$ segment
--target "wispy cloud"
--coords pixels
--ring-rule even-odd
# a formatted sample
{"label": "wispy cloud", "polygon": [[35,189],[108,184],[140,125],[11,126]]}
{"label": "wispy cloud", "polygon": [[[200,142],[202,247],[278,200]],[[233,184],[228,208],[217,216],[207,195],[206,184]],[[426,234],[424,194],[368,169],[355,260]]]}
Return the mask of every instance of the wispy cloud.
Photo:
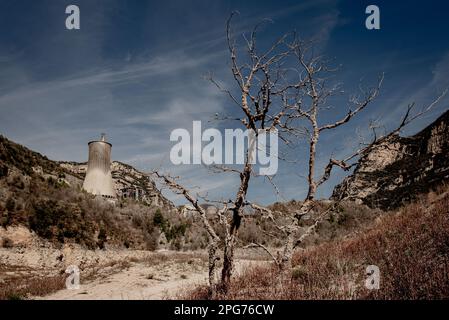
{"label": "wispy cloud", "polygon": [[[350,14],[342,9],[338,0],[310,0],[281,5],[277,1],[265,2],[256,6],[251,3],[239,3],[232,7],[226,2],[195,1],[195,5],[168,1],[158,4],[128,1],[80,1],[82,16],[82,29],[78,32],[68,32],[63,26],[61,6],[49,1],[45,10],[36,5],[37,13],[23,12],[24,4],[11,5],[11,15],[16,15],[17,25],[5,12],[0,12],[0,22],[9,20],[8,32],[0,34],[0,132],[54,159],[84,161],[87,157],[87,141],[96,138],[100,132],[106,132],[113,145],[113,158],[134,165],[144,171],[159,167],[181,177],[188,186],[197,186],[201,192],[208,192],[211,198],[234,197],[238,176],[225,174],[212,174],[202,166],[174,166],[167,160],[172,144],[169,140],[170,131],[176,128],[190,129],[193,120],[201,120],[209,127],[223,125],[208,122],[215,113],[235,115],[235,107],[213,86],[201,77],[211,70],[224,85],[232,88],[228,54],[225,39],[225,22],[232,10],[237,9],[241,12],[234,25],[235,36],[240,36],[264,18],[270,18],[274,21],[262,28],[258,43],[263,47],[279,36],[294,29],[305,38],[313,37],[321,40],[320,50],[330,53],[337,48],[332,40],[341,23]],[[368,72],[380,73],[386,68],[394,71],[400,66],[411,69],[428,64],[431,70],[420,69],[414,77],[401,74],[393,78],[394,82],[371,110],[361,115],[353,125],[360,126],[371,118],[381,117],[388,124],[399,117],[407,103],[415,100],[419,104],[426,102],[448,83],[449,57],[447,53],[437,64],[430,55],[420,56],[407,52],[399,54],[393,50],[387,50],[382,57],[364,57],[350,48],[344,58],[359,63],[361,75]],[[304,164],[294,165],[281,163],[277,181],[285,199],[301,197],[306,190],[301,176]],[[319,151],[323,165],[331,152],[341,156],[356,144],[355,127],[351,126],[326,137]],[[250,191],[250,198],[265,204],[277,200],[270,183],[257,177]],[[330,118],[346,112],[346,107],[341,104],[330,114]],[[376,37],[372,33],[363,38],[354,39],[360,43],[369,43]],[[350,73],[344,75],[354,87],[358,84]],[[323,195],[330,192],[334,180],[326,186]],[[350,29],[344,39],[353,38]],[[302,159],[305,152],[294,156]],[[360,11],[351,18],[359,18]]]}

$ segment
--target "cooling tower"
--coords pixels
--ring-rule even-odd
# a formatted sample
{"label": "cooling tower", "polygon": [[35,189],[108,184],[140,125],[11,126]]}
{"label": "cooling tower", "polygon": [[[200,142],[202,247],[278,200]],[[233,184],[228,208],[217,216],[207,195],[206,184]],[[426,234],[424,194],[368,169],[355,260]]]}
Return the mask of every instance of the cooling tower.
{"label": "cooling tower", "polygon": [[106,141],[104,133],[103,135],[102,133],[100,141],[92,141],[88,143],[89,149],[88,167],[83,185],[83,189],[92,194],[115,198],[116,197],[113,185],[111,170],[111,149],[112,145]]}

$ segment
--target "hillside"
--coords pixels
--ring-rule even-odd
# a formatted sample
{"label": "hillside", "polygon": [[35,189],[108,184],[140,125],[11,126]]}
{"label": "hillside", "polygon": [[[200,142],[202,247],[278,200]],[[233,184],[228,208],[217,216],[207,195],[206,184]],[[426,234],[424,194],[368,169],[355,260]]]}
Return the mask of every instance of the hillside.
{"label": "hillside", "polygon": [[[449,193],[447,187],[443,187],[394,212],[384,214],[371,222],[367,229],[355,231],[345,237],[297,251],[294,257],[292,274],[279,279],[279,272],[277,268],[268,265],[249,268],[232,282],[231,288],[227,295],[218,295],[218,300],[240,299],[362,299],[449,299]],[[378,266],[380,274],[380,289],[369,290],[365,287],[366,269],[369,265]],[[192,290],[184,291],[183,298],[192,299],[207,299],[207,291],[205,287],[199,287]]]}
{"label": "hillside", "polygon": [[336,186],[333,192],[333,197],[345,196],[364,204],[386,210],[394,209],[416,198],[417,195],[425,193],[437,187],[443,183],[449,181],[449,111],[447,111],[430,125],[414,136],[408,137],[402,137],[396,134],[381,139],[362,155],[352,175],[348,177],[340,184]]}
{"label": "hillside", "polygon": [[57,162],[50,160],[46,157],[21,145],[9,140],[1,135],[0,136],[0,177],[5,177],[8,173],[8,168],[14,168],[21,172],[29,175],[33,173],[33,168],[41,168],[43,172],[48,173],[61,174],[67,172],[64,168],[60,167]]}
{"label": "hillside", "polygon": [[139,196],[122,197],[114,204],[84,192],[81,188],[83,175],[82,164],[57,163],[0,135],[0,246],[23,246],[36,245],[29,242],[36,237],[24,236],[25,240],[9,238],[8,228],[23,226],[40,238],[55,244],[76,243],[91,249],[111,247],[155,250],[160,247],[188,248],[205,246],[206,239],[198,235],[197,227],[188,219],[180,217],[177,210],[172,203],[163,197],[149,178],[130,166],[117,162],[113,163],[114,179],[118,189],[139,190]]}
{"label": "hillside", "polygon": [[[190,249],[204,248],[207,243],[207,236],[197,215],[186,212],[177,208],[160,194],[152,180],[131,166],[118,162],[112,162],[112,174],[117,193],[121,198],[115,206],[106,201],[81,191],[82,182],[87,168],[87,163],[63,162],[54,162],[41,155],[1,136],[2,155],[0,162],[3,174],[0,178],[0,226],[8,226],[23,225],[42,238],[58,243],[75,242],[93,249],[100,247],[127,247],[137,249],[175,248]],[[303,246],[309,246],[343,236],[372,220],[380,213],[365,206],[348,203],[340,205],[338,218],[331,217],[322,222],[316,234],[304,241]],[[256,214],[254,217],[244,220],[239,235],[242,246],[254,242],[274,247],[282,245],[282,236],[274,226]],[[297,210],[298,202],[282,203],[273,204],[272,208],[281,211]],[[210,219],[221,235],[224,231],[215,219]],[[0,227],[0,246],[2,236]],[[276,237],[268,236],[273,233]],[[135,190],[139,192],[132,194]]]}

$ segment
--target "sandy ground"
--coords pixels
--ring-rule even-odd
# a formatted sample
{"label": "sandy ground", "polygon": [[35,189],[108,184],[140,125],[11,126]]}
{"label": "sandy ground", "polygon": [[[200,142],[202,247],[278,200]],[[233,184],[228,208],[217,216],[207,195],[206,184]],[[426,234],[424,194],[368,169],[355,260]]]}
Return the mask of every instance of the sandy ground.
{"label": "sandy ground", "polygon": [[100,300],[104,299],[121,300],[146,300],[163,299],[175,294],[184,287],[207,283],[207,273],[196,271],[183,271],[179,269],[175,272],[170,270],[170,274],[166,273],[163,267],[158,270],[154,267],[148,267],[141,263],[136,263],[130,267],[117,273],[111,274],[89,282],[83,283],[82,276],[80,280],[80,289],[74,290],[65,289],[45,297],[43,299],[54,300]]}
{"label": "sandy ground", "polygon": [[[185,289],[190,289],[197,285],[202,285],[207,284],[207,272],[206,265],[190,264],[171,262],[149,267],[143,263],[139,262],[124,270],[84,283],[82,279],[80,289],[74,290],[65,289],[45,297],[42,299],[53,300],[101,300],[105,299],[112,300],[146,300],[175,299],[178,294]],[[237,263],[237,268],[236,272],[242,272],[243,269],[252,264],[260,264],[262,261],[240,260]]]}
{"label": "sandy ground", "polygon": [[[64,289],[43,297],[27,296],[28,299],[55,299],[59,300],[70,299],[118,299],[122,300],[161,299],[173,299],[185,288],[192,288],[197,285],[207,284],[207,254],[205,250],[190,252],[179,252],[163,250],[158,252],[131,250],[86,250],[76,245],[68,244],[61,248],[57,248],[31,234],[22,227],[4,229],[0,227],[0,236],[11,238],[17,246],[10,248],[0,248],[0,288],[22,278],[22,284],[36,278],[43,279],[63,275],[69,266],[77,266],[80,271],[80,288],[75,290]],[[238,249],[236,255],[236,273],[240,273],[250,265],[265,263],[266,256],[261,255],[260,251],[248,250],[242,251]]]}

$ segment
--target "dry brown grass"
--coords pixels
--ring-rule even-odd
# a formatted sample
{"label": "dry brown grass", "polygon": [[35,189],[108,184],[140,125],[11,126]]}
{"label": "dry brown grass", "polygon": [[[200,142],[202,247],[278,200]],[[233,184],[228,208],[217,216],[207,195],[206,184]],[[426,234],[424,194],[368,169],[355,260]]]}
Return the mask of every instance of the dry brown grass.
{"label": "dry brown grass", "polygon": [[[386,214],[374,222],[371,227],[361,232],[357,232],[346,238],[329,242],[297,252],[293,260],[294,268],[292,274],[280,276],[273,267],[257,267],[246,270],[244,274],[233,281],[228,293],[219,295],[217,299],[445,299],[449,297],[449,194],[433,195],[410,205],[395,213]],[[376,265],[381,269],[380,290],[367,290],[363,284],[366,278],[365,270],[368,265]],[[207,288],[200,287],[185,295],[190,299],[207,299]]]}
{"label": "dry brown grass", "polygon": [[52,276],[47,275],[43,276],[38,276],[28,269],[19,266],[15,267],[2,265],[0,269],[2,273],[11,272],[21,273],[16,276],[11,276],[2,283],[0,285],[0,300],[19,300],[26,299],[33,296],[44,296],[62,289],[65,287],[65,282],[67,275],[63,274]]}
{"label": "dry brown grass", "polygon": [[147,266],[155,266],[163,263],[180,264],[191,264],[195,262],[206,262],[208,258],[206,252],[170,252],[168,253],[154,253],[145,257],[143,261]]}
{"label": "dry brown grass", "polygon": [[[58,272],[54,270],[50,273],[43,270],[28,268],[30,267],[0,264],[0,275],[3,279],[0,283],[0,300],[19,300],[45,296],[65,288],[65,281],[69,275],[60,271]],[[90,266],[83,270],[83,281],[89,282],[99,278],[106,278],[108,275],[127,270],[132,266],[132,262],[125,260],[114,260],[101,265]]]}

